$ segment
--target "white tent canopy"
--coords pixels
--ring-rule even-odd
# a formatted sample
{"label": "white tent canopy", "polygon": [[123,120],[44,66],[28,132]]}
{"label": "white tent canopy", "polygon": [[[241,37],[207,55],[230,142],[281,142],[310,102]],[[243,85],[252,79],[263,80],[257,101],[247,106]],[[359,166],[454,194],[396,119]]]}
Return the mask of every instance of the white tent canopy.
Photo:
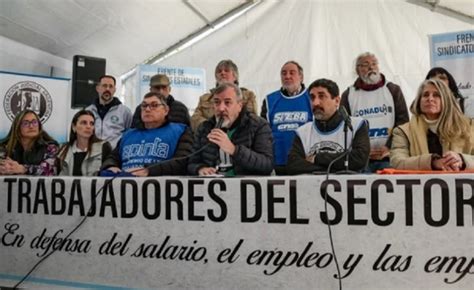
{"label": "white tent canopy", "polygon": [[304,67],[306,85],[318,78],[325,77],[337,81],[342,91],[355,80],[354,59],[360,52],[371,51],[378,56],[381,70],[389,80],[401,85],[408,101],[412,100],[414,92],[430,67],[428,35],[447,32],[470,30],[473,26],[474,5],[472,1],[332,0],[242,1],[192,0],[186,1],[156,0],[117,1],[67,0],[0,0],[0,70],[70,77],[72,68],[72,56],[78,54],[107,58],[107,73],[119,76],[124,74],[137,64],[142,63],[217,20],[223,15],[249,2],[260,2],[242,16],[204,39],[164,60],[159,64],[167,66],[198,67],[207,69],[208,89],[214,85],[213,71],[218,61],[229,58],[239,66],[241,85],[255,91],[260,100],[269,92],[280,87],[279,70],[284,62],[291,59],[298,61]]}
{"label": "white tent canopy", "polygon": [[62,1],[52,0],[0,0],[0,35],[26,45],[71,61],[74,55],[85,55],[106,58],[108,73],[119,76],[137,64],[142,62],[158,52],[164,50],[201,27],[207,24],[205,20],[190,8],[192,7],[201,12],[211,21],[246,1],[240,0],[215,1],[143,0],[134,1],[122,0],[66,0]]}
{"label": "white tent canopy", "polygon": [[404,1],[357,1],[336,0],[332,1],[266,1],[244,17],[189,49],[164,61],[164,65],[189,66],[201,66],[208,69],[209,86],[212,86],[214,66],[220,59],[232,58],[239,65],[241,85],[254,90],[260,98],[280,86],[279,71],[282,64],[289,59],[293,59],[301,63],[305,71],[305,83],[308,84],[315,79],[324,77],[336,80],[342,90],[353,82],[356,76],[354,70],[354,60],[357,55],[366,51],[374,52],[378,56],[381,70],[387,78],[401,85],[407,99],[412,99],[418,85],[424,78],[430,67],[430,57],[428,35],[432,34],[472,29],[473,25],[460,20],[431,11],[421,6],[411,4]]}

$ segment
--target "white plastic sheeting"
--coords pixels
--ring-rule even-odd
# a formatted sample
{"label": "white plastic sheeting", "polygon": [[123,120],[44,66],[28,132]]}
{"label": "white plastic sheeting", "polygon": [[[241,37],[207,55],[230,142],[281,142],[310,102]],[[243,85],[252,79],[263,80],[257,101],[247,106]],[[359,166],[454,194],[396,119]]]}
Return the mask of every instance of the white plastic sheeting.
{"label": "white plastic sheeting", "polygon": [[[354,59],[360,52],[371,51],[378,55],[381,70],[389,80],[401,85],[409,104],[416,89],[430,67],[428,39],[429,34],[468,30],[474,28],[472,24],[402,0],[265,0],[253,9],[215,33],[164,61],[160,65],[204,68],[207,72],[207,88],[214,87],[214,69],[217,62],[228,57],[236,62],[240,70],[240,84],[256,92],[260,103],[266,94],[280,87],[279,72],[281,66],[286,60],[293,59],[301,63],[305,70],[305,81],[307,85],[316,78],[325,77],[337,81],[342,91],[355,80]],[[170,46],[205,25],[204,21],[181,1],[177,0],[95,0],[0,0],[0,70],[49,75],[53,66],[52,76],[70,77],[72,69],[72,55],[80,54],[107,58],[107,73],[120,76],[136,65]],[[210,21],[243,3],[243,0],[190,0]],[[469,0],[456,0],[458,9],[465,10],[467,15],[472,15],[474,4]],[[450,1],[441,1],[442,6]]]}
{"label": "white plastic sheeting", "polygon": [[27,45],[23,44],[0,35],[0,70],[5,71],[46,76],[61,77],[70,78],[72,70],[72,60],[65,59]]}
{"label": "white plastic sheeting", "polygon": [[[75,54],[107,58],[107,72],[118,76],[149,57],[166,48],[206,24],[205,22],[180,0],[16,0],[0,0],[0,34],[11,39],[70,60]],[[224,1],[208,0],[189,0],[190,3],[202,11],[208,19],[212,20],[241,4],[244,0],[228,0]]]}
{"label": "white plastic sheeting", "polygon": [[337,0],[299,1],[265,1],[243,17],[190,48],[164,61],[163,65],[203,67],[207,70],[208,87],[214,86],[214,67],[221,59],[230,58],[239,66],[241,85],[255,91],[260,103],[266,94],[280,87],[279,69],[284,62],[291,59],[298,61],[304,68],[306,85],[318,78],[331,78],[339,84],[341,92],[355,81],[354,60],[357,55],[366,51],[374,52],[379,58],[381,72],[391,81],[400,84],[409,105],[419,84],[424,78],[430,67],[428,34],[473,29],[471,24],[443,15],[404,1]]}

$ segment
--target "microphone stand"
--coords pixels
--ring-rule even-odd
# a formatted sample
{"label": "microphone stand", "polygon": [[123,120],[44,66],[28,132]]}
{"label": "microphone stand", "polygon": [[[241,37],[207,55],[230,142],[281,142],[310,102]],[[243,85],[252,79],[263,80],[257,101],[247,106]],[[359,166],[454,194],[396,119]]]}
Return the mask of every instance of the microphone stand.
{"label": "microphone stand", "polygon": [[336,172],[336,174],[345,175],[353,174],[357,174],[358,172],[350,170],[349,169],[349,157],[351,149],[349,147],[348,149],[348,144],[347,135],[349,130],[349,126],[346,120],[344,120],[344,152],[345,156],[344,163],[344,170],[343,170]]}

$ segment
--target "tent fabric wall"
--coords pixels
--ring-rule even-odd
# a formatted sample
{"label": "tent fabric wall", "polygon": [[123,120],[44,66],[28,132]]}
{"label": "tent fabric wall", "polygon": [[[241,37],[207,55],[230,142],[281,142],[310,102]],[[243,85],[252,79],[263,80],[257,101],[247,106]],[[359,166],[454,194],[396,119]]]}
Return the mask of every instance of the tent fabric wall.
{"label": "tent fabric wall", "polygon": [[51,54],[15,41],[0,35],[0,70],[5,71],[46,76],[66,78],[71,78],[72,68],[72,60],[68,60]]}
{"label": "tent fabric wall", "polygon": [[[0,0],[0,34],[11,39],[71,60],[73,55],[84,55],[104,58],[108,60],[106,72],[118,76],[153,55],[164,49],[170,44],[185,37],[190,33],[206,23],[180,0],[113,0],[71,0],[67,1],[55,0]],[[240,4],[243,0],[210,1],[206,0],[191,0],[211,21]]]}
{"label": "tent fabric wall", "polygon": [[[204,68],[207,72],[207,89],[215,85],[213,72],[218,61],[227,58],[233,59],[240,68],[240,84],[255,91],[260,103],[266,94],[280,87],[279,72],[281,65],[291,58],[301,63],[305,70],[305,84],[323,76],[337,81],[342,91],[355,80],[354,59],[360,52],[373,51],[379,58],[381,71],[392,81],[401,85],[409,104],[417,88],[430,66],[428,35],[449,32],[471,30],[474,23],[465,22],[402,0],[264,0],[235,21],[190,47],[179,52],[159,64],[163,66]],[[107,72],[118,77],[142,61],[163,50],[203,25],[203,21],[180,1],[150,1],[146,0],[128,1],[101,1],[80,0],[72,1],[36,0],[0,1],[0,70],[51,76],[51,67],[54,76],[70,78],[72,69],[72,55],[77,54],[107,58]],[[222,1],[192,0],[211,20],[240,4],[243,0]],[[471,1],[471,14],[474,6]]]}
{"label": "tent fabric wall", "polygon": [[318,78],[327,78],[335,80],[342,91],[355,81],[354,62],[357,55],[369,50],[378,56],[381,71],[387,78],[401,86],[409,105],[414,97],[418,86],[430,68],[428,35],[432,34],[472,29],[472,25],[431,11],[427,9],[404,1],[390,0],[379,1],[359,0],[355,1],[339,0],[330,0],[311,1],[265,1],[239,19],[186,50],[172,56],[161,63],[162,65],[202,67],[207,70],[208,88],[215,86],[213,73],[216,64],[223,59],[230,58],[238,65],[240,74],[240,84],[256,92],[260,104],[266,94],[280,87],[279,69],[284,62],[291,59],[299,62],[304,68],[306,85]]}

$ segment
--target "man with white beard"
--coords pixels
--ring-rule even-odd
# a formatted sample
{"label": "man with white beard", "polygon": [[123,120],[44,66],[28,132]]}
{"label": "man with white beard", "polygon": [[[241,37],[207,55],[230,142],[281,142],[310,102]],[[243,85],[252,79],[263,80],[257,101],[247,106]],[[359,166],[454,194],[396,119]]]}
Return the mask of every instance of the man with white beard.
{"label": "man with white beard", "polygon": [[368,169],[369,172],[376,172],[376,171],[390,166],[389,153],[391,145],[392,134],[392,129],[407,122],[409,118],[406,102],[400,87],[393,83],[387,82],[384,75],[380,73],[376,56],[372,53],[366,52],[358,56],[355,63],[356,65],[355,69],[358,77],[353,85],[345,90],[341,97],[341,106],[344,106],[350,115],[366,119],[369,123],[370,151]]}

